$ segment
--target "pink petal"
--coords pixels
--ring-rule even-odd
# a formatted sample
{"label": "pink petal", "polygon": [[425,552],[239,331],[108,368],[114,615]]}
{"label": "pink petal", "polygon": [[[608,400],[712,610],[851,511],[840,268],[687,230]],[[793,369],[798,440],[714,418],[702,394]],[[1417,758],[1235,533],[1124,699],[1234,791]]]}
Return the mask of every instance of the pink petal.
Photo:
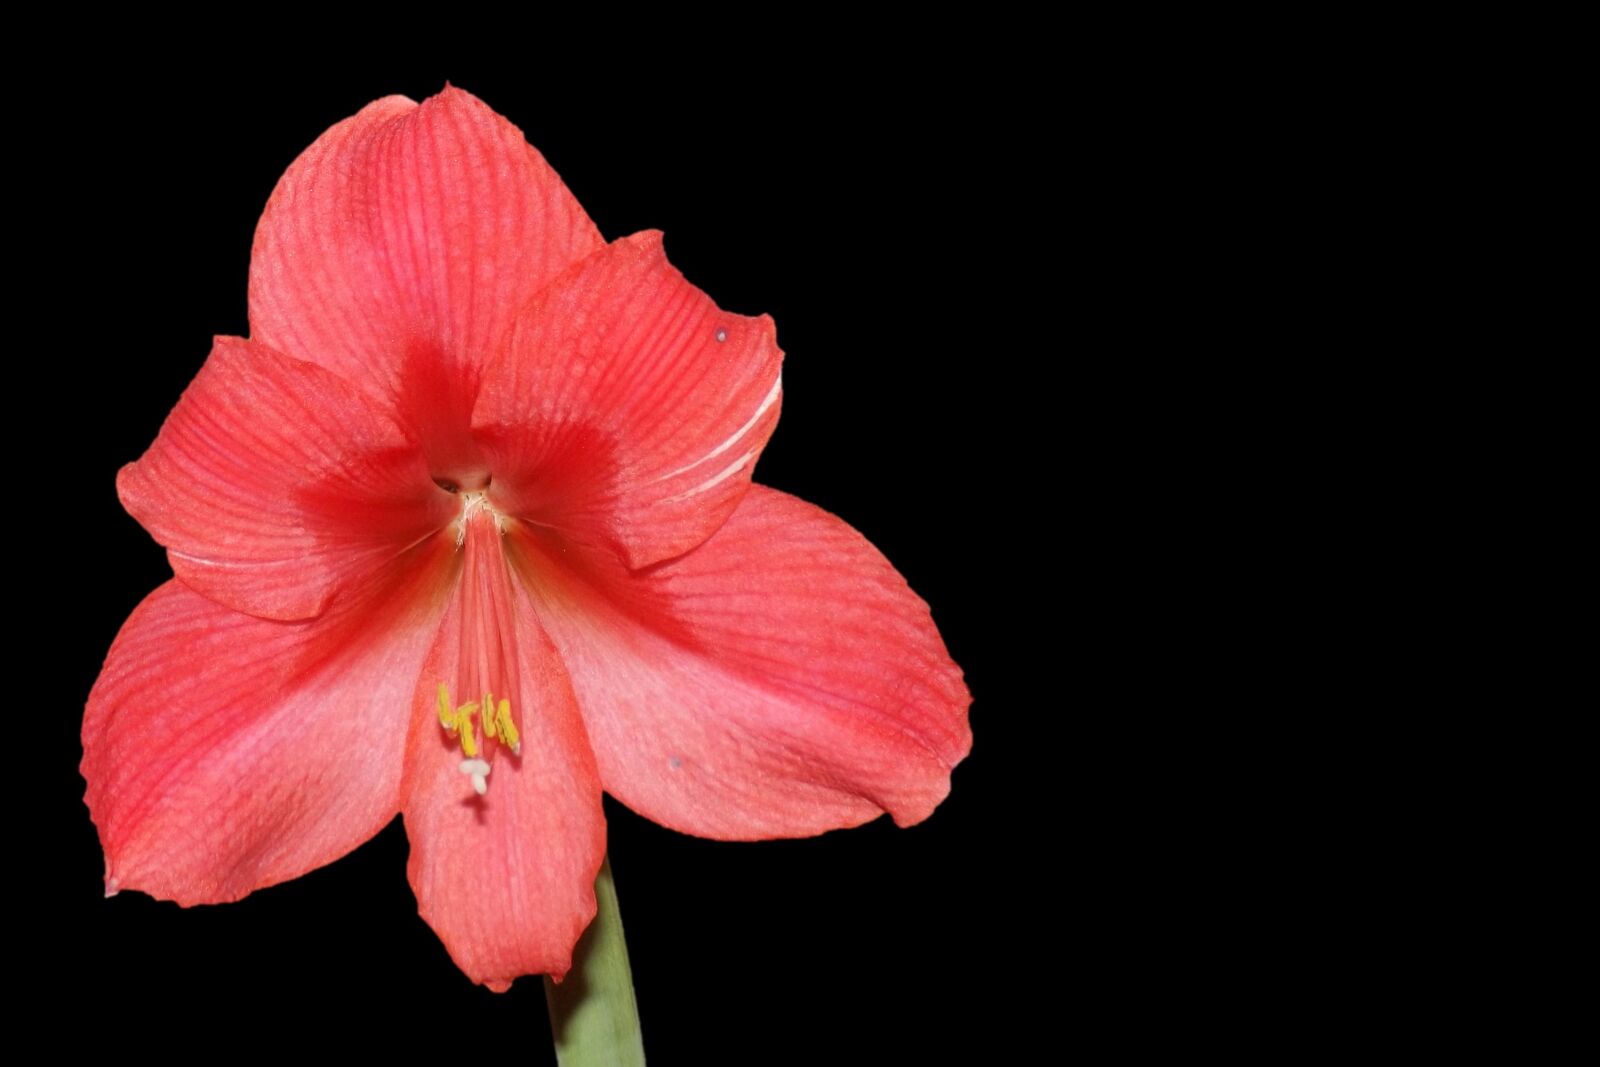
{"label": "pink petal", "polygon": [[810,504],[754,485],[726,524],[696,551],[647,572],[629,575],[595,562],[581,577],[563,563],[560,542],[546,534],[529,538],[530,573],[542,573],[540,609],[573,683],[607,791],[648,818],[685,832],[724,840],[798,836],[859,824],[887,810],[901,826],[924,820],[949,791],[949,771],[970,750],[969,694],[923,603],[877,550],[845,523]]}
{"label": "pink petal", "polygon": [[309,623],[276,623],[228,610],[172,580],[147,597],[122,628],[89,699],[83,726],[85,795],[106,856],[108,892],[132,888],[186,905],[233,900],[333,861],[377,833],[398,811],[409,700],[438,615],[418,593],[419,576],[409,577],[405,587],[375,591],[351,612],[336,611]]}
{"label": "pink petal", "polygon": [[432,483],[419,443],[378,406],[322,367],[288,358],[259,344],[235,338],[218,338],[207,362],[178,403],[144,457],[120,471],[117,488],[125,507],[167,548],[175,573],[194,589],[227,606],[271,619],[300,619],[320,614],[335,591],[366,580],[426,535],[444,526],[460,507],[456,498]]}
{"label": "pink petal", "polygon": [[507,511],[561,531],[579,543],[605,543],[622,552],[630,567],[639,567],[683,553],[704,541],[724,522],[746,490],[754,464],[779,417],[781,355],[770,317],[750,318],[722,312],[666,261],[659,233],[651,231],[618,241],[547,289],[520,319],[510,355],[490,367],[472,423],[495,474],[496,495]]}
{"label": "pink petal", "polygon": [[517,128],[465,91],[449,88],[419,106],[401,97],[385,97],[331,128],[292,164],[273,193],[257,229],[250,272],[250,315],[253,337],[298,357],[320,363],[353,381],[374,380],[418,421],[439,468],[473,462],[462,452],[478,367],[498,351],[504,331],[527,299],[569,265],[604,245],[599,233],[559,178]]}
{"label": "pink petal", "polygon": [[[490,609],[470,606],[472,574],[464,574],[441,626],[417,689],[403,810],[412,850],[407,869],[422,915],[443,941],[455,962],[473,980],[503,992],[518,976],[545,973],[560,979],[570,969],[573,946],[596,912],[594,884],[606,848],[600,781],[565,672],[523,589],[513,582],[489,596],[499,602]],[[492,745],[484,754],[493,762],[482,797],[461,769],[463,754],[457,742],[440,727],[435,710],[438,685],[458,676],[465,636],[475,623],[468,616],[483,609],[491,627],[497,617],[512,629],[492,646],[515,646],[493,696],[509,698],[521,729],[520,756]],[[477,699],[477,693],[462,692],[459,700]]]}

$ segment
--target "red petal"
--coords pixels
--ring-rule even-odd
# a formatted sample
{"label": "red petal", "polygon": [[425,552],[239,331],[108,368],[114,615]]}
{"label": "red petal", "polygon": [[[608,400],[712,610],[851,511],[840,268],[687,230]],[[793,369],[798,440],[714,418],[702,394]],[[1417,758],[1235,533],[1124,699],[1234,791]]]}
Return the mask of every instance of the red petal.
{"label": "red petal", "polygon": [[666,261],[659,233],[648,232],[618,241],[553,285],[532,304],[519,323],[510,356],[489,368],[472,424],[495,472],[496,498],[502,509],[559,530],[579,543],[606,543],[621,551],[630,566],[639,567],[686,552],[708,538],[732,511],[748,486],[752,467],[778,420],[781,359],[770,317],[748,318],[723,312]]}
{"label": "red petal", "polygon": [[125,507],[167,548],[175,573],[193,588],[224,605],[272,619],[297,619],[318,615],[336,590],[366,579],[429,533],[444,526],[459,508],[456,498],[433,485],[418,442],[379,407],[322,367],[291,359],[261,345],[235,338],[219,338],[205,365],[180,400],[145,456],[120,471],[117,488]]}
{"label": "red petal", "polygon": [[604,245],[598,231],[552,169],[514,126],[467,92],[451,87],[419,106],[401,97],[384,98],[330,129],[299,157],[280,180],[259,223],[249,276],[250,318],[254,338],[359,382],[373,380],[409,407],[431,407],[431,420],[452,423],[433,430],[441,464],[455,463],[464,434],[479,365],[497,351],[502,333],[528,298],[569,265]]}
{"label": "red petal", "polygon": [[437,617],[416,594],[414,588],[363,600],[356,612],[337,611],[307,623],[277,623],[228,610],[172,580],[147,597],[123,626],[89,699],[83,726],[85,795],[106,855],[108,892],[128,887],[186,905],[233,900],[333,861],[375,834],[397,812],[410,696]]}
{"label": "red petal", "polygon": [[423,917],[441,938],[457,965],[475,981],[502,992],[520,975],[547,973],[559,980],[570,967],[573,946],[596,912],[594,884],[606,848],[600,781],[565,672],[520,583],[512,593],[517,658],[505,691],[521,729],[521,756],[502,748],[494,752],[486,795],[478,796],[461,768],[462,750],[437,724],[437,685],[455,675],[466,618],[459,590],[441,626],[416,691],[403,810],[411,851],[407,870]]}
{"label": "red petal", "polygon": [[970,749],[969,694],[923,603],[877,550],[840,519],[785,494],[753,485],[729,521],[698,550],[643,574],[566,571],[566,586],[551,585],[561,566],[559,544],[550,537],[535,568],[543,575],[541,612],[571,676],[607,791],[652,820],[688,833],[727,840],[801,836],[864,822],[886,810],[903,826],[925,819],[948,792],[950,770]]}

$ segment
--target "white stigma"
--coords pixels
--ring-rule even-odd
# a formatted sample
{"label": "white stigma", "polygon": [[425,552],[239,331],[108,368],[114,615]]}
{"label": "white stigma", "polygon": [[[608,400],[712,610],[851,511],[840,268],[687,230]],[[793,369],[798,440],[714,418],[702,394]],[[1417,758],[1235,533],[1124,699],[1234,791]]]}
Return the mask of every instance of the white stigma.
{"label": "white stigma", "polygon": [[471,778],[473,787],[478,796],[486,795],[487,787],[487,778],[492,768],[487,761],[480,759],[465,759],[460,762],[459,768],[462,773],[466,774]]}

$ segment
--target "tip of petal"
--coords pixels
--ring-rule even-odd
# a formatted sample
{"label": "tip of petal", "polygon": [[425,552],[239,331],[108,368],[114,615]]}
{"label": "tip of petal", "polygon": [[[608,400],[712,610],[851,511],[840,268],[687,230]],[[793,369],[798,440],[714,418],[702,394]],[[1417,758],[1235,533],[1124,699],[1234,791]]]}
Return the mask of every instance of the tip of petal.
{"label": "tip of petal", "polygon": [[[632,255],[635,259],[666,258],[664,245],[665,235],[662,230],[652,228],[639,231],[620,238],[613,242],[613,246]],[[676,273],[669,260],[666,265]]]}
{"label": "tip of petal", "polygon": [[134,508],[139,505],[134,482],[139,461],[135,460],[125,463],[118,471],[115,478],[115,488],[118,498],[124,509],[129,515],[134,515]]}
{"label": "tip of petal", "polygon": [[480,100],[474,95],[446,80],[440,91],[426,98],[423,103],[429,103],[434,101],[445,102],[472,103],[483,104]]}
{"label": "tip of petal", "polygon": [[509,120],[495,111],[479,97],[446,81],[443,88],[437,93],[423,101],[422,106],[426,107],[430,106],[475,111],[509,125]]}
{"label": "tip of petal", "polygon": [[653,248],[664,247],[665,234],[662,230],[655,228],[648,228],[630,235],[622,240],[635,243],[644,248]]}

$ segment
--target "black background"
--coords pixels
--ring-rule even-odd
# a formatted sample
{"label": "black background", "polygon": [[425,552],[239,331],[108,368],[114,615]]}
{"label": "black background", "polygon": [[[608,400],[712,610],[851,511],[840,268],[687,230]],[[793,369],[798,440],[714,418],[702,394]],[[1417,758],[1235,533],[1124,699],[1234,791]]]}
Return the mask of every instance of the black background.
{"label": "black background", "polygon": [[129,1048],[159,1048],[176,1022],[237,1027],[267,1045],[326,1024],[336,1034],[437,1042],[465,1057],[506,1049],[526,1063],[551,1062],[540,981],[526,978],[501,997],[470,984],[418,916],[404,870],[407,845],[398,820],[365,847],[325,868],[232,905],[184,910],[131,892],[101,900],[102,859],[77,776],[79,713],[108,645],[132,607],[170,574],[160,548],[121,510],[112,487],[117,467],[140,456],[218,334],[247,335],[245,292],[251,232],[280,172],[328,126],[388,92],[424,98],[452,80],[516,123],[559,172],[608,239],[659,227],[673,263],[728,310],[774,315],[786,357],[784,414],[755,478],[823,506],[863,531],[925,597],[973,693],[974,753],[955,770],[952,794],[925,824],[901,831],[888,820],[803,841],[732,844],[698,840],[662,829],[607,799],[609,841],[652,1063],[991,1061],[979,1052],[1011,1029],[1012,955],[1039,934],[1034,916],[1054,879],[1038,873],[1052,847],[1019,831],[1021,760],[1032,726],[1057,710],[1021,689],[1011,631],[1020,556],[1053,522],[1013,488],[1011,470],[1030,461],[1007,400],[1048,357],[1019,340],[1018,309],[998,297],[1014,264],[1000,237],[1027,211],[995,187],[998,134],[983,101],[956,74],[875,89],[832,72],[826,94],[796,86],[797,70],[701,85],[663,75],[607,92],[533,74],[443,68],[373,77],[294,70],[292,78],[214,63],[206,71],[100,78],[67,105],[79,121],[56,149],[57,249],[50,285],[72,317],[58,322],[49,352],[68,400],[45,411],[51,462],[70,471],[70,510],[49,522],[68,567],[51,577],[55,708],[29,746],[43,765],[44,785],[29,802],[44,832],[49,978]]}

